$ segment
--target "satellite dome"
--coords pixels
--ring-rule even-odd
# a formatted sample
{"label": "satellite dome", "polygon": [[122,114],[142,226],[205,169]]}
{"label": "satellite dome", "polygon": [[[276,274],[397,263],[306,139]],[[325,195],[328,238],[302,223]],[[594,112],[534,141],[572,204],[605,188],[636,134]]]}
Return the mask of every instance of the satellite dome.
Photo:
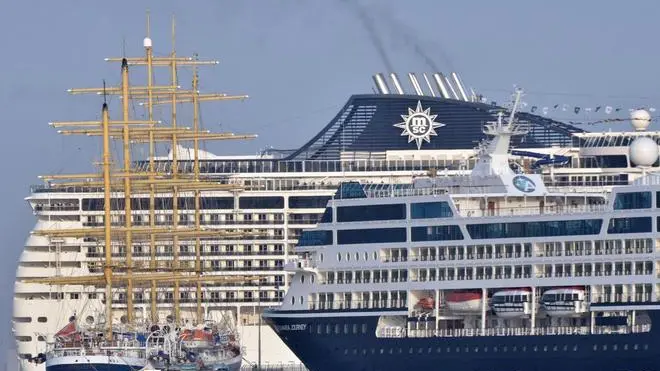
{"label": "satellite dome", "polygon": [[658,144],[652,139],[648,137],[638,137],[633,141],[629,147],[629,156],[632,163],[638,166],[650,166],[655,163],[659,156]]}
{"label": "satellite dome", "polygon": [[651,121],[651,117],[648,111],[642,109],[631,111],[631,121],[633,128],[637,131],[643,131],[647,129]]}

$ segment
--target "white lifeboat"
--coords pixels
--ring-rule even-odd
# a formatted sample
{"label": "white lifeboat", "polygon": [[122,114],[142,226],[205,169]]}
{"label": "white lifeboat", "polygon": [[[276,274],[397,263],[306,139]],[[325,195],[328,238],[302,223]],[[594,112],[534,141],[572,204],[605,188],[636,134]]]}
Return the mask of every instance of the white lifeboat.
{"label": "white lifeboat", "polygon": [[495,292],[492,296],[491,303],[491,307],[497,316],[503,318],[518,318],[525,317],[531,314],[532,306],[532,293],[530,288],[517,288],[515,289],[508,289]]}
{"label": "white lifeboat", "polygon": [[587,308],[586,297],[584,288],[576,287],[569,287],[567,288],[555,288],[545,291],[541,297],[541,304],[544,311],[551,317],[580,317],[587,312]]}
{"label": "white lifeboat", "polygon": [[455,291],[444,294],[447,307],[450,311],[463,313],[470,312],[479,312],[482,310],[483,300],[482,291]]}
{"label": "white lifeboat", "polygon": [[212,332],[204,329],[195,329],[191,330],[185,329],[180,336],[183,344],[184,345],[189,348],[204,348],[213,346],[214,342],[214,338]]}

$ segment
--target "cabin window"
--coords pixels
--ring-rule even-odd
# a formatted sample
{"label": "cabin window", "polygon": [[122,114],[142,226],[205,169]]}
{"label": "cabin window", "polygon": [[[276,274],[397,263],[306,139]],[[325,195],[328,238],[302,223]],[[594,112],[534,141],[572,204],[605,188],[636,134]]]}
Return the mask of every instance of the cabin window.
{"label": "cabin window", "polygon": [[416,227],[411,227],[411,237],[412,241],[434,241],[457,240],[463,240],[463,235],[460,229],[457,225],[451,225],[447,226],[438,226]]}
{"label": "cabin window", "polygon": [[612,234],[633,233],[641,233],[652,232],[652,217],[631,217],[629,218],[614,218],[610,219],[608,227],[608,233]]}
{"label": "cabin window", "polygon": [[627,192],[625,193],[616,193],[614,204],[614,210],[639,209],[644,209],[651,208],[652,202],[652,192]]}
{"label": "cabin window", "polygon": [[382,220],[401,220],[406,218],[406,211],[405,204],[389,204],[385,205],[374,205],[352,206],[337,207],[337,221],[340,222],[377,221]]}
{"label": "cabin window", "polygon": [[307,230],[302,232],[299,241],[298,246],[310,246],[331,245],[333,244],[332,231],[318,230]]}
{"label": "cabin window", "polygon": [[337,233],[337,244],[351,244],[374,243],[381,243],[402,242],[406,242],[406,228],[377,228],[373,229],[357,229],[339,230]]}
{"label": "cabin window", "polygon": [[424,203],[415,203],[411,204],[411,218],[416,219],[437,218],[452,217],[453,213],[447,202],[426,202]]}

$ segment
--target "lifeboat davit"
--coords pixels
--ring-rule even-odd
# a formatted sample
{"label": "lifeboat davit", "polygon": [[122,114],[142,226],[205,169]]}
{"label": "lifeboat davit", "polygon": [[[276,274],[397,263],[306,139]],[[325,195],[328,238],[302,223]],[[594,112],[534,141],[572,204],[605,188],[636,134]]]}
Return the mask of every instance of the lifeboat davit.
{"label": "lifeboat davit", "polygon": [[532,296],[531,289],[527,288],[519,288],[515,289],[509,289],[497,291],[492,295],[491,306],[497,316],[503,318],[518,318],[525,317],[531,314],[532,304]]}
{"label": "lifeboat davit", "polygon": [[582,317],[587,311],[587,307],[585,289],[580,287],[570,287],[566,288],[555,288],[545,291],[541,297],[541,302],[542,308],[550,317]]}
{"label": "lifeboat davit", "polygon": [[479,312],[482,310],[483,300],[482,291],[456,291],[454,292],[450,292],[445,295],[446,304],[448,309],[453,312],[459,312],[463,313],[468,312]]}

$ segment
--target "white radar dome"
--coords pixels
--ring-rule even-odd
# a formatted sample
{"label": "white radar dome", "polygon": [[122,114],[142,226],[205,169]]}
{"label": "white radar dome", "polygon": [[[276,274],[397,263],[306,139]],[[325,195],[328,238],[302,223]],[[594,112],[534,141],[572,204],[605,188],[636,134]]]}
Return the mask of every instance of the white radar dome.
{"label": "white radar dome", "polygon": [[637,131],[642,131],[646,130],[649,126],[651,122],[651,116],[648,111],[642,109],[638,110],[631,111],[631,121],[633,128]]}
{"label": "white radar dome", "polygon": [[658,144],[652,139],[648,137],[638,137],[629,145],[629,156],[632,163],[638,166],[650,166],[655,163],[659,156]]}
{"label": "white radar dome", "polygon": [[146,48],[151,48],[152,46],[152,42],[151,38],[147,37],[145,37],[143,41],[143,46]]}

